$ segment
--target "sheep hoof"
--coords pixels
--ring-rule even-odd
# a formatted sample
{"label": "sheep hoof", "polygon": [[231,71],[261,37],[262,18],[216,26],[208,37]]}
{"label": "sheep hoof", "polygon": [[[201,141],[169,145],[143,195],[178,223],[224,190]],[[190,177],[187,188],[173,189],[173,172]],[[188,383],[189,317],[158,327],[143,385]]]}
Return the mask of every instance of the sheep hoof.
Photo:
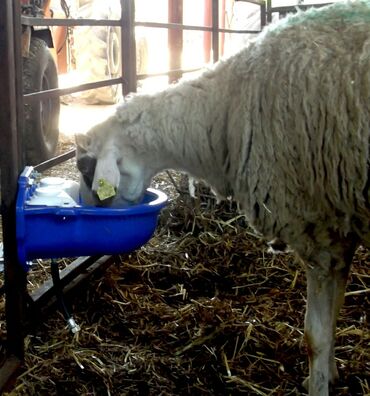
{"label": "sheep hoof", "polygon": [[277,254],[286,253],[289,251],[288,247],[285,242],[284,242],[278,238],[275,238],[267,243],[269,247],[268,250],[269,253]]}
{"label": "sheep hoof", "polygon": [[[329,382],[329,388],[332,389],[337,381],[339,377],[337,370],[335,370],[334,374],[333,372],[333,377]],[[302,387],[308,391],[309,391],[309,377],[310,379],[309,375],[302,383]]]}

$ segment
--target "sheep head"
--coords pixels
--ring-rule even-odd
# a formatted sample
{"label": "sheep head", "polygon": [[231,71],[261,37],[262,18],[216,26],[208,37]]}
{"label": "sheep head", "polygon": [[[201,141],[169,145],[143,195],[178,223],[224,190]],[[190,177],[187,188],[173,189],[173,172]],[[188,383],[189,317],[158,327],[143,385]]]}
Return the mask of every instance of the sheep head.
{"label": "sheep head", "polygon": [[151,178],[146,175],[144,164],[140,156],[122,127],[122,125],[116,118],[112,117],[102,123],[97,125],[85,134],[78,134],[75,136],[76,144],[77,166],[81,174],[80,188],[80,192],[82,200],[86,205],[111,206],[116,207],[123,206],[128,203],[134,203],[140,200],[149,184]]}

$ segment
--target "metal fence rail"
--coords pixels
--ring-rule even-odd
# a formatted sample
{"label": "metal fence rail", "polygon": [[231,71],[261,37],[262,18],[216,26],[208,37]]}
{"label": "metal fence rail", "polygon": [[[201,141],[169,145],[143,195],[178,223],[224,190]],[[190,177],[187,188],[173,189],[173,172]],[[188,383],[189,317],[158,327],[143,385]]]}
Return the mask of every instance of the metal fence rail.
{"label": "metal fence rail", "polygon": [[[22,24],[30,26],[64,26],[68,27],[85,26],[116,26],[121,27],[122,37],[122,55],[123,75],[119,78],[102,80],[63,89],[57,89],[39,92],[25,95],[25,103],[30,103],[34,100],[40,100],[48,98],[55,97],[111,85],[122,84],[123,94],[126,95],[130,92],[135,92],[137,88],[137,80],[149,77],[159,76],[158,73],[137,75],[136,70],[136,62],[135,39],[134,28],[137,27],[167,29],[171,31],[203,31],[212,33],[212,39],[213,61],[216,62],[219,58],[219,33],[244,34],[248,34],[259,33],[259,30],[228,29],[220,28],[218,22],[218,18],[219,0],[212,0],[212,26],[206,26],[188,25],[177,23],[163,23],[155,22],[135,21],[135,0],[121,0],[122,8],[122,12],[121,19],[113,20],[81,19],[36,18],[27,16],[21,16],[21,20]],[[266,25],[266,9],[263,1],[255,0],[243,1],[261,6],[261,26]],[[195,71],[193,69],[185,70],[177,68],[164,71],[161,75],[176,75],[188,72]],[[174,53],[173,48],[169,50]]]}

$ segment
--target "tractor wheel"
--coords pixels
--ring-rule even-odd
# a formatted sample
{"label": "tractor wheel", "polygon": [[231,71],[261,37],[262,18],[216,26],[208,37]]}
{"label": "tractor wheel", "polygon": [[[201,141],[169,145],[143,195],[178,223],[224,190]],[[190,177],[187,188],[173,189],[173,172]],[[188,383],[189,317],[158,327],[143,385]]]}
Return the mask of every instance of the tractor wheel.
{"label": "tractor wheel", "polygon": [[[77,71],[81,76],[81,80],[85,82],[91,82],[121,77],[122,73],[121,44],[121,31],[119,27],[91,26],[77,27],[74,30],[74,51],[75,63]],[[119,2],[108,2],[97,0],[87,3],[78,10],[78,18],[105,19],[119,19],[121,16],[120,6]],[[114,85],[95,89],[78,93],[76,96],[82,99],[85,103],[92,104],[115,104],[121,99],[122,95],[121,85]],[[137,74],[147,73],[148,55],[148,47],[146,39],[143,36],[137,39]]]}
{"label": "tractor wheel", "polygon": [[[27,165],[34,165],[49,159],[55,154],[58,142],[59,132],[59,125],[60,103],[59,98],[50,98],[41,100],[24,106],[24,137],[25,157]],[[23,93],[26,94],[51,89],[58,88],[58,76],[56,66],[53,58],[45,42],[38,38],[31,38],[29,57],[23,59]]]}
{"label": "tractor wheel", "polygon": [[146,38],[143,36],[136,36],[136,60],[137,74],[147,74],[148,72],[148,44]]}
{"label": "tractor wheel", "polygon": [[[109,26],[85,26],[83,27],[76,27],[73,34],[74,40],[74,49],[76,69],[81,75],[81,79],[85,82],[91,82],[113,78],[118,78],[121,74],[121,59],[120,50],[121,46],[120,31],[119,27]],[[121,89],[120,85],[114,85],[81,92],[77,96],[85,102],[89,104],[110,103],[117,103],[121,97]],[[99,19],[116,19],[120,17],[120,13],[119,8],[112,8],[111,5],[99,0],[90,2],[81,7],[78,12],[78,18]]]}

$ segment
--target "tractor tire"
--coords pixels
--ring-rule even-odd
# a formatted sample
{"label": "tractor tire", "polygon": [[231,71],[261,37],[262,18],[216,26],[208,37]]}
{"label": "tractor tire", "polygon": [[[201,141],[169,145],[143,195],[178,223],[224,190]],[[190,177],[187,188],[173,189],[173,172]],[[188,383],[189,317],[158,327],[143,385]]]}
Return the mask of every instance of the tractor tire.
{"label": "tractor tire", "polygon": [[[112,26],[85,26],[81,27],[76,27],[73,34],[74,40],[74,50],[76,70],[81,76],[82,82],[91,82],[120,77],[122,68],[121,63],[120,47],[121,49],[120,28]],[[118,102],[121,97],[121,88],[119,84],[81,92],[77,96],[84,102],[88,104],[113,104]],[[78,18],[99,19],[118,19],[120,16],[119,8],[113,9],[109,3],[100,0],[88,2],[78,10]]]}
{"label": "tractor tire", "polygon": [[[59,125],[60,103],[59,98],[48,98],[24,106],[24,132],[23,136],[25,151],[25,158],[27,165],[34,165],[40,163],[53,157],[56,151],[59,137]],[[26,94],[51,89],[58,88],[58,78],[57,69],[53,58],[45,42],[38,38],[32,37],[30,45],[29,56],[23,59],[23,93]]]}
{"label": "tractor tire", "polygon": [[143,36],[136,36],[136,62],[137,74],[147,74],[148,72],[148,44],[146,38]]}
{"label": "tractor tire", "polygon": [[[74,30],[74,53],[76,69],[80,75],[83,82],[92,82],[120,77],[122,73],[121,44],[121,32],[120,27],[90,26],[84,27],[76,27]],[[99,0],[95,0],[87,3],[78,10],[78,18],[99,19],[119,19],[121,16],[120,6],[119,2],[106,2]],[[115,104],[122,98],[122,89],[120,84],[81,92],[76,96],[84,102],[88,104]],[[147,73],[148,55],[148,47],[145,38],[140,38],[137,42],[137,73]]]}

